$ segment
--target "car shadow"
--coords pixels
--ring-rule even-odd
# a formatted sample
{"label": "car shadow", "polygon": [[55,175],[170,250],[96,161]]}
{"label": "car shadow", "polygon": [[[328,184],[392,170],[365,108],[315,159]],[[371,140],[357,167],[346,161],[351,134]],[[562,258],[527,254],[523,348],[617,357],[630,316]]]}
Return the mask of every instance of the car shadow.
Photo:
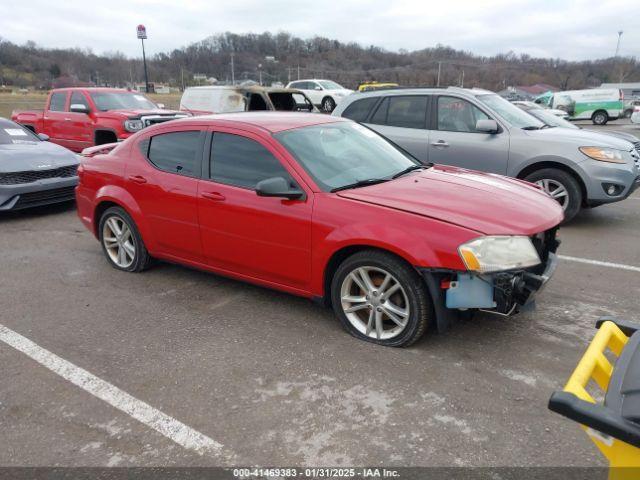
{"label": "car shadow", "polygon": [[60,203],[35,207],[22,210],[12,211],[0,211],[0,223],[5,223],[18,222],[26,220],[30,220],[46,216],[66,213],[76,209],[75,201],[71,201]]}

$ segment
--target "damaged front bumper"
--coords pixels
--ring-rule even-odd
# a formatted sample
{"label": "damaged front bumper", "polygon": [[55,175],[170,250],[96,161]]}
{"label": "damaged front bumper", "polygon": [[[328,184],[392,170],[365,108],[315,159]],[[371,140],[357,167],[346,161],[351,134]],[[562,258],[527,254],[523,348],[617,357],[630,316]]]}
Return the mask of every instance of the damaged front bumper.
{"label": "damaged front bumper", "polygon": [[545,287],[557,268],[558,262],[556,252],[559,242],[556,238],[556,229],[532,238],[542,262],[534,267],[521,270],[498,272],[487,274],[481,274],[467,271],[463,272],[426,269],[420,269],[434,303],[438,331],[445,331],[453,320],[466,311],[481,311],[506,316],[535,308],[536,297]]}

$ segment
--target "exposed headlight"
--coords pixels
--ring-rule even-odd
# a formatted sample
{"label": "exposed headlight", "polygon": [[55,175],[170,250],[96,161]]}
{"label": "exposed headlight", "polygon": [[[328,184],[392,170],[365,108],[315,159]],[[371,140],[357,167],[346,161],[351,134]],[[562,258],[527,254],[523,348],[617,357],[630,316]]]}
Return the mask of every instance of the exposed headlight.
{"label": "exposed headlight", "polygon": [[612,163],[624,164],[626,161],[623,156],[623,151],[613,149],[597,147],[580,147],[579,149],[582,153],[595,160]]}
{"label": "exposed headlight", "polygon": [[135,120],[126,120],[124,123],[124,127],[127,131],[132,132],[136,132],[144,128],[144,124],[141,120],[137,120],[133,119]]}
{"label": "exposed headlight", "polygon": [[528,267],[536,265],[541,262],[538,254],[529,237],[525,236],[487,236],[475,239],[461,245],[458,249],[459,254],[468,270],[483,273],[487,273]]}

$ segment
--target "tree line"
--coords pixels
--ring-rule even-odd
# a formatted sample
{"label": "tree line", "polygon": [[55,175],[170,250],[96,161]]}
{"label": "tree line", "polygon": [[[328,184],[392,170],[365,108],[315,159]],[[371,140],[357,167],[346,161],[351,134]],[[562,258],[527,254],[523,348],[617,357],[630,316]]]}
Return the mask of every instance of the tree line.
{"label": "tree line", "polygon": [[[330,78],[352,89],[361,81],[376,80],[412,86],[453,85],[485,88],[497,91],[510,86],[546,83],[564,90],[599,86],[603,82],[640,81],[640,62],[634,57],[621,57],[583,61],[570,61],[548,58],[535,58],[525,54],[503,53],[492,56],[482,56],[441,45],[414,51],[392,52],[376,46],[363,46],[354,42],[347,43],[318,36],[304,40],[285,32],[253,34],[237,34],[228,32],[215,35],[185,47],[154,55],[148,61],[149,81],[179,87],[197,84],[192,75],[201,74],[225,82],[263,79],[264,84],[313,77]],[[20,46],[0,37],[0,85],[22,88],[48,89],[61,83],[124,86],[144,81],[142,59],[126,57],[122,52],[109,52],[99,55],[88,49],[55,49],[42,47],[30,41]]]}

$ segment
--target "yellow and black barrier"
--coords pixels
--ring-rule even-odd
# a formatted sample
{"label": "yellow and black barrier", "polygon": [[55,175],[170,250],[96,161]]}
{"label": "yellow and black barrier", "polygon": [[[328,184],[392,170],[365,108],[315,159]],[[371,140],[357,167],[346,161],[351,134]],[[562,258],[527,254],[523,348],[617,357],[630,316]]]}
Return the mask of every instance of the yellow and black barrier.
{"label": "yellow and black barrier", "polygon": [[[549,401],[549,409],[579,423],[590,438],[607,459],[610,465],[609,480],[640,480],[640,325],[621,320],[605,317],[597,322],[598,331],[572,374],[563,390],[554,392]],[[604,394],[602,399],[588,391],[593,380]]]}

